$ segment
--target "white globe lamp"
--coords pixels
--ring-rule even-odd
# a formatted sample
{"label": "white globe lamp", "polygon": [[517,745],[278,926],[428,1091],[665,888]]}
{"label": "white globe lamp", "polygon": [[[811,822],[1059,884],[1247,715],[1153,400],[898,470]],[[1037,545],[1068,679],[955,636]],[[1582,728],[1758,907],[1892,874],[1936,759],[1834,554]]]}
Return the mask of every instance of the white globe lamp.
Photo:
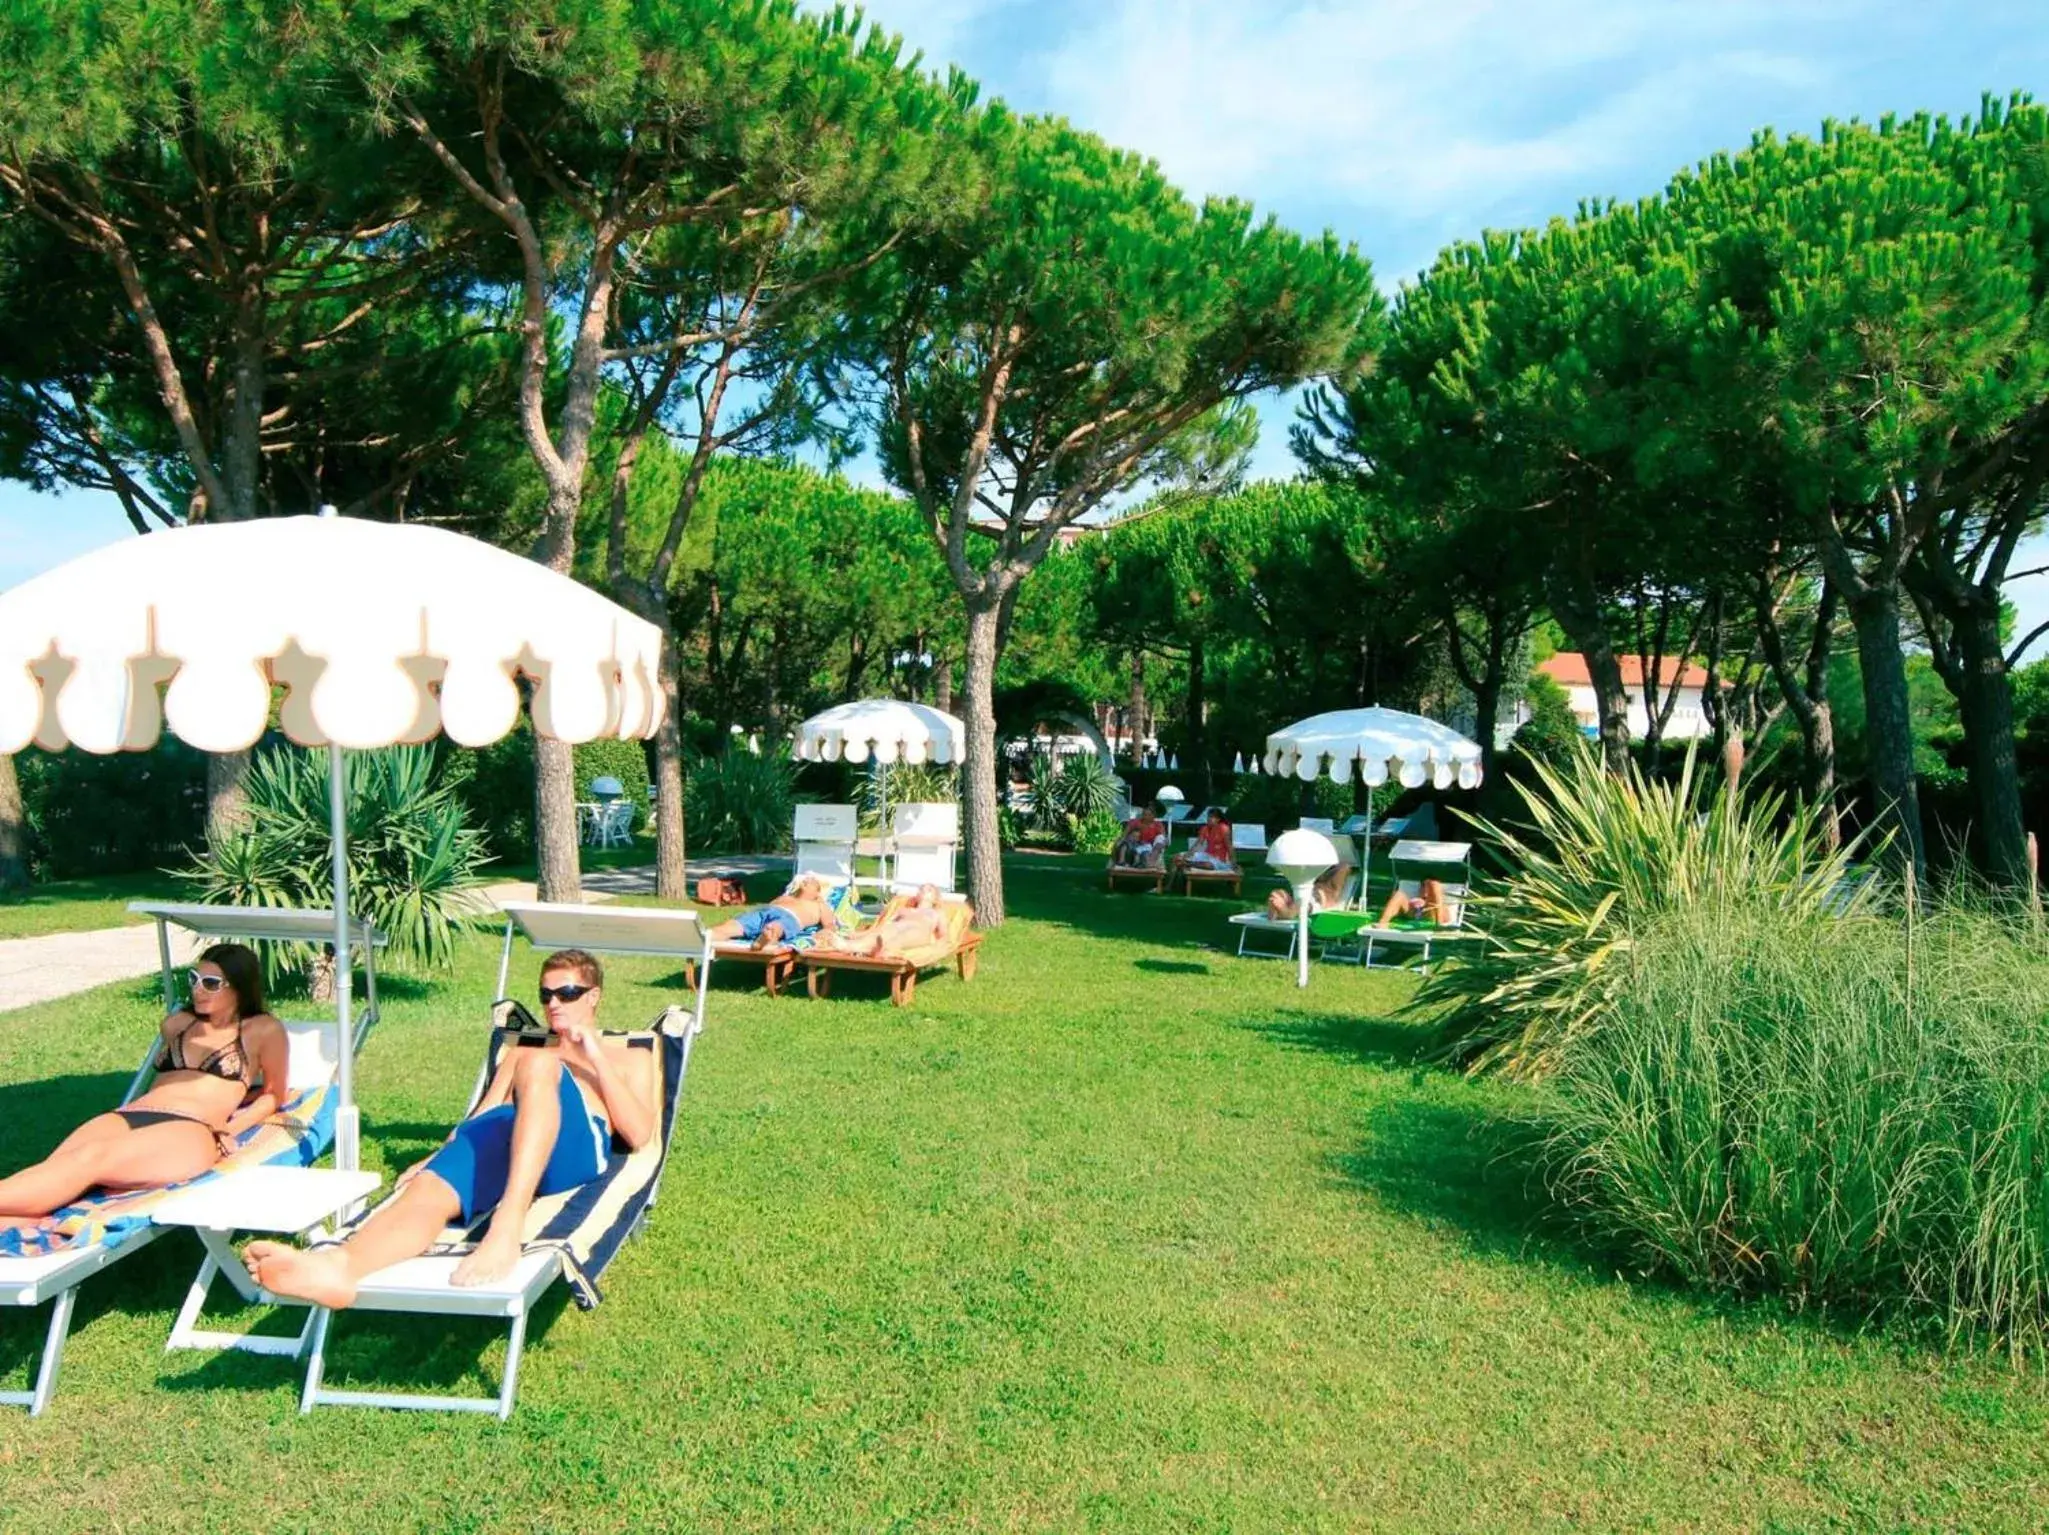
{"label": "white globe lamp", "polygon": [[1312,829],[1299,827],[1281,834],[1273,842],[1267,852],[1268,865],[1294,890],[1297,922],[1296,951],[1298,962],[1298,988],[1306,988],[1308,980],[1310,902],[1315,880],[1319,875],[1339,862],[1339,852],[1329,837]]}

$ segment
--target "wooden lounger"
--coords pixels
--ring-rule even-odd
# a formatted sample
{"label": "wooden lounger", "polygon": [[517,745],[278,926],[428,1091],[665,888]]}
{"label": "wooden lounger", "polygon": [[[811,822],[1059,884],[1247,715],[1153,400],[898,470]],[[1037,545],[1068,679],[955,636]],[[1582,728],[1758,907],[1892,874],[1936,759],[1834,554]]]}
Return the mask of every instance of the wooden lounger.
{"label": "wooden lounger", "polygon": [[[779,944],[757,949],[746,943],[715,944],[711,951],[723,969],[736,963],[761,965],[764,973],[764,986],[768,996],[777,997],[793,972],[799,951],[786,944]],[[696,989],[695,961],[686,959],[682,964],[686,987]]]}
{"label": "wooden lounger", "polygon": [[1178,871],[1183,879],[1185,892],[1191,897],[1198,887],[1206,889],[1226,886],[1230,894],[1236,896],[1241,895],[1243,872],[1241,868],[1217,869],[1188,867]]}
{"label": "wooden lounger", "polygon": [[1135,866],[1110,866],[1106,872],[1108,889],[1113,891],[1127,883],[1144,885],[1154,891],[1164,890],[1169,870],[1164,860],[1159,867]]}
{"label": "wooden lounger", "polygon": [[[814,998],[830,997],[833,972],[852,971],[888,976],[892,1005],[905,1006],[911,1000],[921,973],[954,964],[962,982],[974,978],[983,934],[972,929],[973,909],[964,901],[946,903],[950,935],[945,944],[922,945],[909,956],[860,956],[824,949],[803,950],[796,956],[807,972],[807,992]],[[892,902],[877,922],[887,921],[898,902]]]}

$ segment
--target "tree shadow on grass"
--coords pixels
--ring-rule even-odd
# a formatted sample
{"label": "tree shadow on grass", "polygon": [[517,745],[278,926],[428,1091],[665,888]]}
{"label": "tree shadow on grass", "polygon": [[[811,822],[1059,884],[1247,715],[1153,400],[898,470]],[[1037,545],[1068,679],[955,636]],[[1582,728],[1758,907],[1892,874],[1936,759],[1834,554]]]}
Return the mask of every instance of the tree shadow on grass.
{"label": "tree shadow on grass", "polygon": [[0,1175],[12,1173],[47,1156],[65,1137],[91,1117],[117,1108],[133,1073],[113,1071],[48,1077],[24,1082],[0,1084]]}
{"label": "tree shadow on grass", "polygon": [[1208,975],[1213,973],[1211,965],[1205,962],[1163,960],[1150,958],[1141,958],[1133,961],[1133,968],[1146,973],[1181,975]]}
{"label": "tree shadow on grass", "polygon": [[[495,1394],[502,1378],[502,1355],[495,1369],[485,1363],[485,1354],[508,1337],[508,1319],[375,1312],[339,1313],[331,1325],[326,1352],[325,1385],[340,1389],[443,1395],[458,1392],[467,1395]],[[225,1351],[208,1355],[196,1369],[168,1365],[158,1381],[163,1389],[179,1392],[225,1389],[271,1391],[283,1380],[303,1381],[305,1359]],[[529,1313],[523,1372],[535,1344],[543,1341],[568,1302],[567,1285],[556,1284],[537,1301]],[[284,1313],[285,1331],[295,1333],[305,1314],[297,1308],[277,1308]]]}
{"label": "tree shadow on grass", "polygon": [[1306,1009],[1286,1009],[1260,1018],[1240,1020],[1239,1027],[1265,1037],[1287,1049],[1328,1054],[1382,1067],[1426,1068],[1433,1038],[1428,1026],[1388,1016],[1373,1017],[1351,1012],[1319,1012]]}

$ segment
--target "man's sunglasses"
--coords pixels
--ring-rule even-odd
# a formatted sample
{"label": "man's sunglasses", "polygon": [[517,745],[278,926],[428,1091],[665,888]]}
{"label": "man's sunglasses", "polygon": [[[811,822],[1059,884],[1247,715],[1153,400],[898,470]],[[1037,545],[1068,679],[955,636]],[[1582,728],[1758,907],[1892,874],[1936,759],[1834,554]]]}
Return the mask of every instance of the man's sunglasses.
{"label": "man's sunglasses", "polygon": [[217,993],[229,983],[223,975],[202,973],[194,970],[187,973],[188,990],[195,990],[210,994]]}
{"label": "man's sunglasses", "polygon": [[542,984],[538,989],[539,998],[543,1006],[557,1000],[567,1003],[574,1003],[596,987],[573,983],[552,988]]}

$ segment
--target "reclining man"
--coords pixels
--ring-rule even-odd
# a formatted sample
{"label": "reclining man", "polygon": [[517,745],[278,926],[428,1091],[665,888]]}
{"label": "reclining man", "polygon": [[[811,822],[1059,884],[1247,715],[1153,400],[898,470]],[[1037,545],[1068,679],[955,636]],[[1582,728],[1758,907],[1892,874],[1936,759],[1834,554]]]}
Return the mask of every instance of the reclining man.
{"label": "reclining man", "polygon": [[838,926],[837,915],[827,895],[823,881],[815,873],[799,876],[783,894],[770,905],[713,926],[708,933],[714,943],[745,941],[757,949],[767,949],[820,930],[831,931]]}
{"label": "reclining man", "polygon": [[494,1217],[483,1240],[457,1264],[451,1282],[465,1286],[489,1284],[509,1274],[520,1256],[525,1218],[535,1197],[566,1191],[597,1176],[607,1164],[614,1135],[637,1151],[657,1134],[657,1110],[636,1084],[626,1045],[604,1040],[595,1025],[604,975],[595,957],[574,948],[552,954],[542,961],[539,995],[551,1035],[533,1048],[507,1048],[475,1111],[457,1126],[441,1149],[400,1176],[394,1196],[340,1244],[307,1250],[272,1241],[250,1241],[243,1261],[259,1284],[275,1294],[338,1309],[351,1305],[363,1277],[428,1250],[451,1224],[468,1228],[488,1212]]}

